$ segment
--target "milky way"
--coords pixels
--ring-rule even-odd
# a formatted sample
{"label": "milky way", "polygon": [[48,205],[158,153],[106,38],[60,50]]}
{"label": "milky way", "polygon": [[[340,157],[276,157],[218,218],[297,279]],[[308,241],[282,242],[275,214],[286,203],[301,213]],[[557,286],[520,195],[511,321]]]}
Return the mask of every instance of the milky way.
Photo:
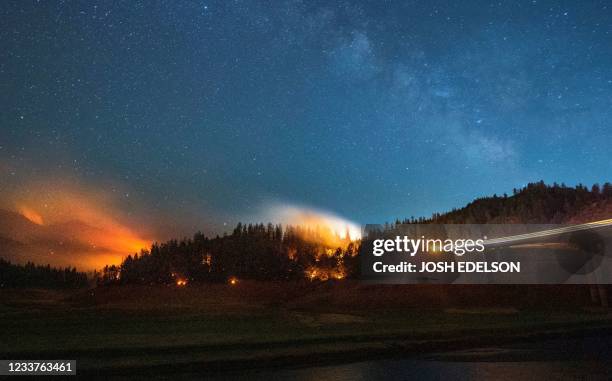
{"label": "milky way", "polygon": [[505,192],[540,179],[571,184],[609,181],[611,172],[612,54],[612,13],[605,2],[333,2],[299,2],[217,1],[41,2],[3,1],[0,5],[0,196],[3,207],[16,209],[22,198],[43,199],[47,183],[57,182],[107,195],[126,225],[168,235],[190,234],[197,229],[219,233],[240,220],[257,219],[262,206],[272,203],[307,205],[362,223],[376,223],[448,210],[479,196]]}

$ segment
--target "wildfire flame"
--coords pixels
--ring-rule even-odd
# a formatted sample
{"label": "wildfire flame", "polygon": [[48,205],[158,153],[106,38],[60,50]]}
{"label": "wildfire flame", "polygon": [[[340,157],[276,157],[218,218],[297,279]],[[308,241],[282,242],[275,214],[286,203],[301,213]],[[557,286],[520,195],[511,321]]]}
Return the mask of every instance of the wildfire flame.
{"label": "wildfire flame", "polygon": [[308,268],[305,272],[306,277],[311,281],[327,281],[331,279],[339,280],[343,280],[346,276],[344,269],[329,269],[316,267],[312,267]]}

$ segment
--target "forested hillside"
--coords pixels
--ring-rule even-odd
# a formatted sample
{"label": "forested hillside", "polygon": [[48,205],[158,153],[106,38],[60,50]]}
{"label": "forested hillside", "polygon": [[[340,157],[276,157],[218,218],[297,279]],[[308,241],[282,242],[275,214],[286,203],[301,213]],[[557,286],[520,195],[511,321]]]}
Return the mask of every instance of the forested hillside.
{"label": "forested hillside", "polygon": [[[251,224],[247,225],[239,223],[231,234],[210,238],[199,232],[190,238],[154,244],[150,250],[127,256],[121,265],[105,267],[99,280],[100,284],[151,283],[175,283],[181,286],[193,281],[226,281],[235,277],[246,279],[273,280],[305,279],[318,280],[342,279],[356,276],[358,264],[357,254],[359,242],[351,242],[349,237],[342,238],[323,228],[285,227],[278,225]],[[555,184],[549,186],[541,182],[529,184],[523,189],[513,191],[512,195],[493,196],[475,200],[464,207],[442,214],[435,214],[429,218],[410,218],[396,223],[458,224],[469,223],[574,223],[609,218],[612,210],[612,185],[607,183],[602,186],[593,185],[590,189],[582,185],[571,187]]]}
{"label": "forested hillside", "polygon": [[568,187],[562,184],[547,185],[542,181],[535,183],[531,183],[522,189],[515,189],[511,196],[505,194],[501,196],[495,195],[475,200],[464,207],[441,214],[437,213],[429,218],[410,218],[396,223],[434,223],[443,224],[472,223],[476,224],[493,223],[548,223],[587,222],[590,218],[597,219],[610,218],[612,199],[612,184],[606,183],[601,187],[597,184],[593,185],[590,189],[585,186]]}

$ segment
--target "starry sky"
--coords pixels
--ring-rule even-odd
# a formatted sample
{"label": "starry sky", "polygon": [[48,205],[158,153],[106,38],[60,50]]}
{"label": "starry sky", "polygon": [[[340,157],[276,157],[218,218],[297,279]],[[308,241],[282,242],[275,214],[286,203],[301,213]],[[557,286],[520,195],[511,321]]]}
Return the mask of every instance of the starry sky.
{"label": "starry sky", "polygon": [[612,180],[612,8],[603,1],[385,1],[381,2],[213,1],[128,1],[124,2],[2,1],[0,7],[0,201],[7,206],[25,198],[46,206],[63,197],[62,206],[84,198],[119,212],[128,225],[142,225],[166,234],[229,230],[236,221],[262,219],[271,205],[293,205],[321,210],[361,223],[378,223],[405,217],[427,215],[461,206],[477,197],[508,192],[531,181],[590,184]]}

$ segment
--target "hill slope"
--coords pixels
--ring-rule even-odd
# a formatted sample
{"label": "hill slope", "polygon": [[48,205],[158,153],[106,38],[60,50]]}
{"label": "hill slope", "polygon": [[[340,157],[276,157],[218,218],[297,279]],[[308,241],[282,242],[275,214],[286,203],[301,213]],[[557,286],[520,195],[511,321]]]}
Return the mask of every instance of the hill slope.
{"label": "hill slope", "polygon": [[479,224],[490,223],[577,223],[612,218],[612,185],[607,183],[602,187],[595,185],[589,189],[582,185],[578,185],[574,188],[556,184],[549,186],[541,182],[528,184],[525,188],[519,190],[515,189],[512,196],[494,196],[477,199],[464,207],[440,214],[436,213],[430,218],[408,219],[397,222],[408,223],[435,223],[444,224],[467,223]]}

